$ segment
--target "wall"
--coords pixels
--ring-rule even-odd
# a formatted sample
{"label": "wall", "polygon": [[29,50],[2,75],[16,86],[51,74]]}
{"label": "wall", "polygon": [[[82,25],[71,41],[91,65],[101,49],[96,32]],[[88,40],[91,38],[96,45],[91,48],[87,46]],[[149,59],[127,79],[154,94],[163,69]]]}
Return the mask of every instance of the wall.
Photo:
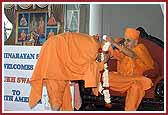
{"label": "wall", "polygon": [[98,18],[102,18],[103,21],[102,22],[103,27],[102,28],[102,34],[112,35],[114,38],[119,36],[123,36],[125,34],[123,34],[125,27],[131,27],[136,28],[140,26],[144,28],[148,34],[159,38],[163,41],[164,41],[164,18],[160,4],[102,4],[103,8],[103,12],[101,17],[89,17],[89,4],[85,4],[80,6],[80,32],[88,33],[89,35],[89,18],[94,18],[95,20]]}
{"label": "wall", "polygon": [[79,24],[79,31],[82,33],[88,33],[89,35],[89,16],[90,18],[89,13],[90,9],[89,4],[83,4],[81,5],[80,6],[80,17],[79,21],[80,19]]}
{"label": "wall", "polygon": [[160,5],[154,4],[125,4],[121,5],[115,4],[104,4],[103,7],[103,34],[111,35],[114,37],[121,36],[125,35],[123,34],[125,27],[131,27],[136,28],[140,26],[144,28],[148,34],[159,38],[164,41],[164,18]]}

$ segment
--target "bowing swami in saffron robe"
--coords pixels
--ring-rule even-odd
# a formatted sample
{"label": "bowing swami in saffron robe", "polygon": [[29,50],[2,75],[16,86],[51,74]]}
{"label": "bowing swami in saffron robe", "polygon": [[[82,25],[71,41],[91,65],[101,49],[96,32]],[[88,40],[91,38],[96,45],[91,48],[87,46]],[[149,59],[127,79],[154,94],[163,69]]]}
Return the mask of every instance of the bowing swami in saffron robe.
{"label": "bowing swami in saffron robe", "polygon": [[[117,72],[109,72],[109,76],[110,88],[111,89],[115,91],[124,92],[122,93],[126,92],[125,109],[127,111],[136,111],[141,101],[145,94],[145,90],[146,90],[152,87],[153,84],[151,80],[143,75],[143,72],[149,69],[153,69],[153,61],[148,51],[144,45],[143,44],[139,44],[137,43],[139,38],[139,31],[136,30],[131,28],[127,28],[125,32],[125,47],[127,47],[128,48],[124,48],[112,43],[113,45],[118,46],[116,47],[120,50],[114,50],[110,49],[111,55],[115,57],[118,60],[117,65]],[[127,50],[131,51],[131,54],[127,55],[126,55]],[[123,50],[127,49],[126,50],[126,51]]]}
{"label": "bowing swami in saffron robe", "polygon": [[43,85],[46,85],[47,90],[49,98],[49,102],[51,106],[52,110],[57,110],[72,111],[72,102],[70,90],[69,81],[74,80],[84,80],[85,82],[85,87],[97,87],[98,85],[97,81],[99,73],[98,66],[98,65],[95,60],[97,55],[98,47],[99,47],[93,37],[85,34],[72,32],[67,32],[65,33],[59,34],[55,36],[51,36],[43,45],[41,49],[39,57],[37,62],[30,82],[31,84],[31,90],[29,98],[29,105],[31,108],[35,106],[41,98],[42,94],[42,89]]}

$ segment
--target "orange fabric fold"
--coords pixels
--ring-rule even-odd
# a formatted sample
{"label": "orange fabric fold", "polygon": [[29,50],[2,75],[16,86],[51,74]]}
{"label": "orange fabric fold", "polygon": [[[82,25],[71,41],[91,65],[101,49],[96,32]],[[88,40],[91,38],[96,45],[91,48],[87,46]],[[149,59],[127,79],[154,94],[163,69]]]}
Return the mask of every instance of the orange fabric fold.
{"label": "orange fabric fold", "polygon": [[[30,107],[34,107],[41,98],[42,92],[42,88],[44,80],[55,80],[57,85],[57,81],[61,81],[80,80],[84,80],[85,82],[85,87],[97,87],[98,71],[98,66],[95,60],[97,55],[98,47],[99,47],[93,37],[86,34],[71,32],[67,32],[54,36],[50,36],[44,44],[41,49],[39,57],[35,67],[34,70],[31,80],[31,90],[29,99],[29,103]],[[62,97],[65,92],[64,92],[62,95],[61,93]],[[54,87],[55,85],[51,86]]]}

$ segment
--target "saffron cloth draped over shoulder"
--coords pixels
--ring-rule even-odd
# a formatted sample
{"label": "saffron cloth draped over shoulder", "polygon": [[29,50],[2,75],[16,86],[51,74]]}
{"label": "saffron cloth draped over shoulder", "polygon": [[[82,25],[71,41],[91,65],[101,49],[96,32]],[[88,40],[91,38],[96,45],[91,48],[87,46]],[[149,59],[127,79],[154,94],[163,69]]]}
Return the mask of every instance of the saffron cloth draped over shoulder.
{"label": "saffron cloth draped over shoulder", "polygon": [[[29,99],[29,103],[30,107],[31,107],[35,106],[42,96],[42,91],[43,83],[46,83],[46,87],[48,82],[44,81],[50,80],[54,80],[57,84],[57,81],[61,81],[80,80],[84,80],[85,82],[85,87],[97,87],[98,70],[98,66],[95,60],[97,55],[98,48],[98,44],[96,42],[93,37],[86,34],[71,32],[67,32],[55,36],[51,36],[43,45],[41,49],[40,54],[35,67],[34,70],[31,80],[31,90]],[[69,87],[70,86],[63,83],[59,83],[55,86],[51,86],[54,87],[58,87],[56,92],[58,96],[61,97],[67,97],[67,95],[65,96],[67,87]],[[58,90],[62,88],[64,88],[63,92]],[[48,92],[49,96],[50,97],[51,97],[50,92]],[[66,100],[62,99],[64,100],[62,101],[68,101]],[[61,105],[63,107],[66,105]],[[60,103],[64,104],[64,102]],[[65,109],[66,111],[66,106]]]}

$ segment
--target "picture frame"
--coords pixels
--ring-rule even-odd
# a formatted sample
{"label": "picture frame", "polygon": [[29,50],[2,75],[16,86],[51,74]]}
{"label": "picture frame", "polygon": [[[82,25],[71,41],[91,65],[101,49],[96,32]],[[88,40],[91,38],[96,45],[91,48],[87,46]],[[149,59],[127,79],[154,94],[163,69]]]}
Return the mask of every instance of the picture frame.
{"label": "picture frame", "polygon": [[[21,45],[26,46],[24,45],[31,46],[39,46],[43,45],[46,40],[47,40],[48,36],[52,33],[52,35],[57,35],[59,30],[59,26],[58,28],[59,23],[60,22],[56,21],[56,18],[51,12],[50,17],[47,11],[30,11],[28,12],[17,12],[16,25],[16,37],[15,44],[17,45]],[[51,23],[48,23],[49,22]]]}

